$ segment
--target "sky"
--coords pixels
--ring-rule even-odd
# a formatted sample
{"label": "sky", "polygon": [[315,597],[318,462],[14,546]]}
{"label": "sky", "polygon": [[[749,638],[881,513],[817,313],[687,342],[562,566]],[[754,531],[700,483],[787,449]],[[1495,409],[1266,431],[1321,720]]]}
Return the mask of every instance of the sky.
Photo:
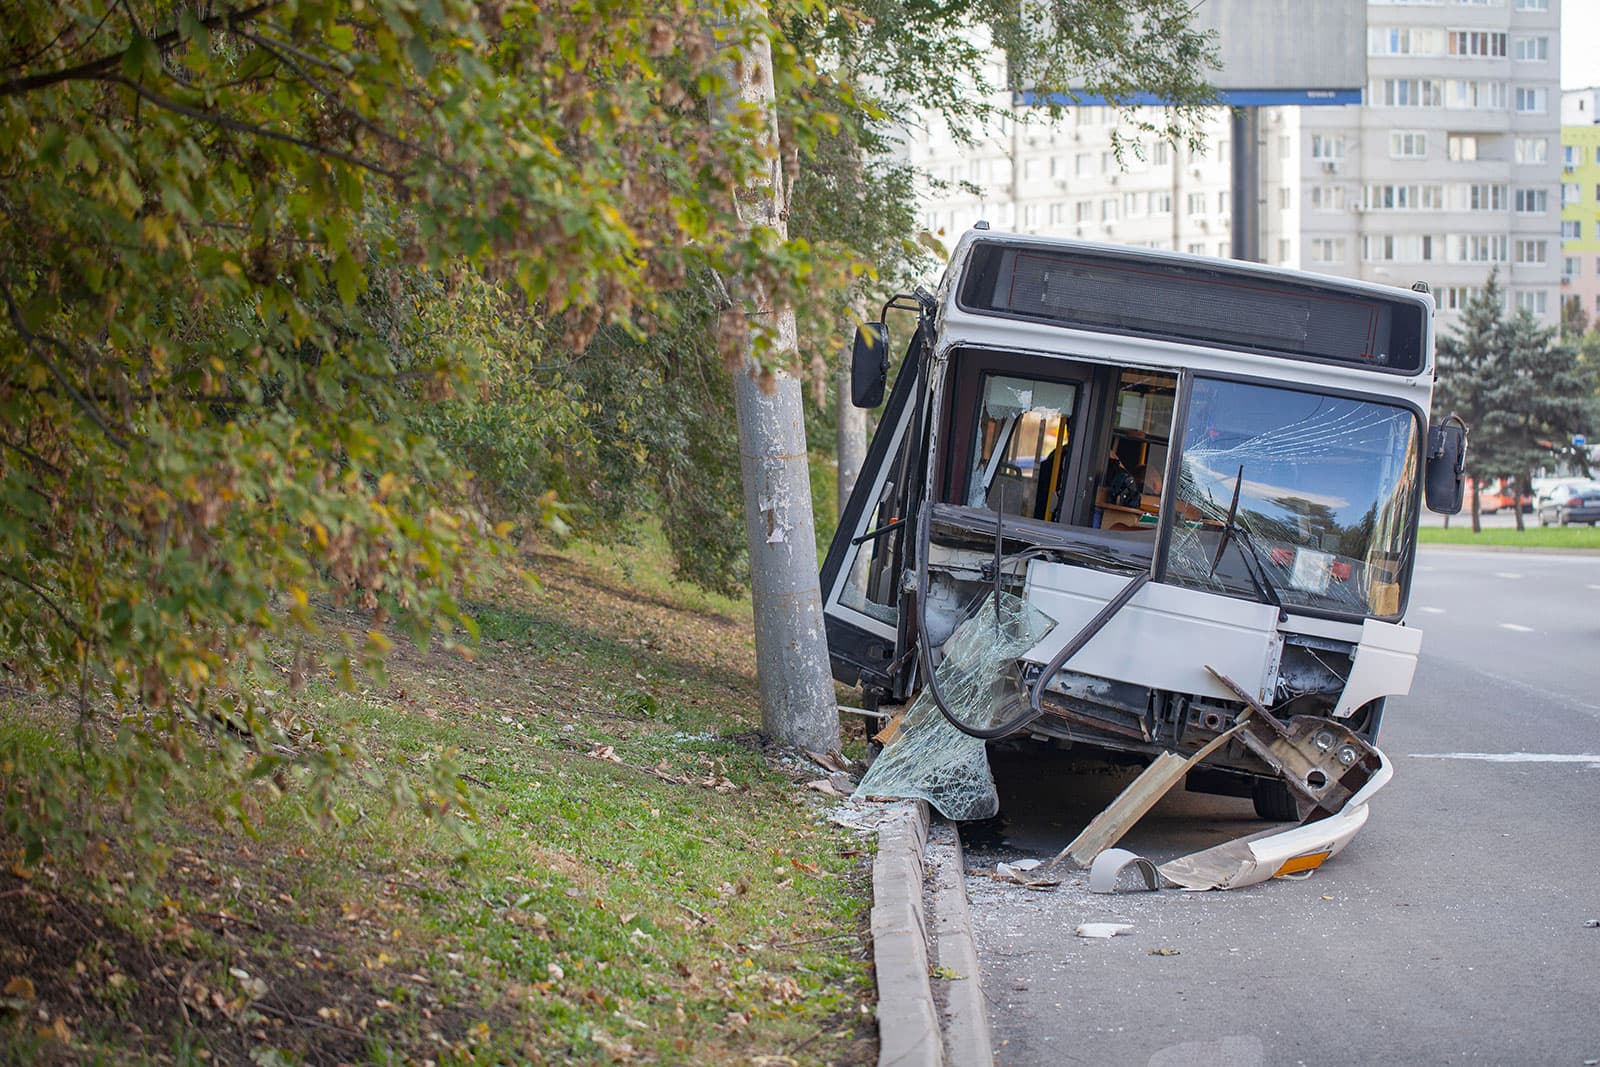
{"label": "sky", "polygon": [[1583,88],[1600,85],[1600,0],[1561,0],[1561,84],[1563,89]]}

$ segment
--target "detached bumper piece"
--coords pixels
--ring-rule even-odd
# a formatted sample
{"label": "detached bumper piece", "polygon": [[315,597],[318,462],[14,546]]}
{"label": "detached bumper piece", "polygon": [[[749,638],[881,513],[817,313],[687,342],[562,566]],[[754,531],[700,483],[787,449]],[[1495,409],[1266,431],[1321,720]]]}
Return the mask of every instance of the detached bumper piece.
{"label": "detached bumper piece", "polygon": [[[1311,872],[1345,848],[1368,818],[1368,799],[1392,777],[1393,767],[1383,753],[1337,722],[1307,715],[1281,721],[1230,679],[1217,672],[1216,678],[1246,702],[1234,725],[1188,759],[1173,756],[1155,761],[1051,862],[1069,860],[1077,867],[1089,866],[1091,891],[1116,892],[1121,873],[1131,865],[1138,869],[1148,890],[1167,885],[1191,890],[1236,889],[1279,877]],[[1267,830],[1157,865],[1126,850],[1111,847],[1185,774],[1224,742],[1235,738],[1279,773],[1300,801],[1303,822],[1289,829]]]}

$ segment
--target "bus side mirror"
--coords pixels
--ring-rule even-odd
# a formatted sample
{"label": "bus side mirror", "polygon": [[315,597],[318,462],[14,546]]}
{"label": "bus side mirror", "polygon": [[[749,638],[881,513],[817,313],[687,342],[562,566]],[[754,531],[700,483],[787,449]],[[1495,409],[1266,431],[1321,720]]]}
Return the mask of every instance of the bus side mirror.
{"label": "bus side mirror", "polygon": [[1452,415],[1429,429],[1425,481],[1425,495],[1428,508],[1437,513],[1450,515],[1459,513],[1462,507],[1465,491],[1465,464],[1467,444],[1467,427],[1458,416]]}
{"label": "bus side mirror", "polygon": [[876,408],[883,401],[888,372],[887,345],[887,328],[884,322],[860,324],[855,335],[852,356],[851,379],[853,405],[860,408]]}

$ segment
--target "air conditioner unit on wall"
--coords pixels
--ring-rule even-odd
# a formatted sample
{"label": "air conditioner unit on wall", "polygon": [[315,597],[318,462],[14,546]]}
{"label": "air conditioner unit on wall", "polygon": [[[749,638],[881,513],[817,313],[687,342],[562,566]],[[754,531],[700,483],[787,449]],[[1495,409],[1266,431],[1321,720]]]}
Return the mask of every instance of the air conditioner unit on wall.
{"label": "air conditioner unit on wall", "polygon": [[1340,163],[1336,160],[1324,160],[1322,163],[1323,172],[1329,174],[1338,174],[1340,167]]}

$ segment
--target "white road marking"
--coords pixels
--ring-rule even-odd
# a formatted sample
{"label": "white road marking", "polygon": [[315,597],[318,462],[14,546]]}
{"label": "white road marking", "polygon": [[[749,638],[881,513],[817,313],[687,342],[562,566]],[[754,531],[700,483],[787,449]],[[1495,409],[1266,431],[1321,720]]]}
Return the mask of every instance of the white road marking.
{"label": "white road marking", "polygon": [[1501,628],[1520,633],[1529,633],[1534,632],[1533,628],[1514,623],[1507,622],[1499,624]]}
{"label": "white road marking", "polygon": [[1452,752],[1448,753],[1411,753],[1411,758],[1472,760],[1499,763],[1586,763],[1590,769],[1600,769],[1600,754],[1561,754],[1518,752],[1498,753]]}
{"label": "white road marking", "polygon": [[1587,589],[1600,591],[1600,584],[1591,583],[1587,585]]}
{"label": "white road marking", "polygon": [[1523,577],[1520,573],[1506,572],[1496,572],[1495,576],[1500,578],[1517,580]]}
{"label": "white road marking", "polygon": [[1433,614],[1445,614],[1445,609],[1437,607],[1425,606],[1418,609],[1423,612]]}

